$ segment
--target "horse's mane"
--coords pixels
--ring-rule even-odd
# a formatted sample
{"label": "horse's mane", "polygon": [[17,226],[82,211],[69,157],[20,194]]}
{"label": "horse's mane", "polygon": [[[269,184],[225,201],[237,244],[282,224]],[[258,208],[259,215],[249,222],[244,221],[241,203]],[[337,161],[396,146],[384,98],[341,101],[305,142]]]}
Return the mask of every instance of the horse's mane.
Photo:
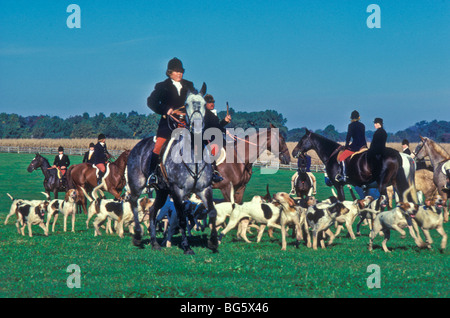
{"label": "horse's mane", "polygon": [[444,160],[450,160],[450,156],[448,152],[440,145],[431,139],[429,138],[426,139],[430,142],[430,146],[442,157],[446,159]]}
{"label": "horse's mane", "polygon": [[123,162],[123,161],[127,162],[127,160],[128,156],[131,151],[132,150],[124,150],[114,162],[111,162],[117,165]]}
{"label": "horse's mane", "polygon": [[40,154],[38,153],[37,152],[36,157],[38,156],[42,158],[44,162],[45,162],[49,165],[50,165],[48,159],[47,159]]}
{"label": "horse's mane", "polygon": [[331,146],[336,147],[338,147],[340,144],[319,134],[312,132],[310,133],[315,136],[322,141],[326,143],[331,147]]}

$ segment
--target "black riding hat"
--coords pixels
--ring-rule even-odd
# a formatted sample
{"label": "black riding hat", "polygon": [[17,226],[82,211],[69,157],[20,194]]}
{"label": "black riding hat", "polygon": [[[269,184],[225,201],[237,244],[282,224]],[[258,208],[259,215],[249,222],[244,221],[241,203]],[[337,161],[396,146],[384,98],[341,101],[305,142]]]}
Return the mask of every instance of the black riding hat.
{"label": "black riding hat", "polygon": [[375,118],[374,121],[374,123],[378,123],[382,125],[383,125],[383,119],[381,118]]}
{"label": "black riding hat", "polygon": [[60,147],[59,145],[58,152],[63,151],[64,151],[64,149],[61,145]]}
{"label": "black riding hat", "polygon": [[89,145],[90,149],[91,147],[95,147],[95,144],[94,143],[90,143]]}
{"label": "black riding hat", "polygon": [[105,135],[103,134],[99,134],[98,139],[99,140],[106,139]]}
{"label": "black riding hat", "polygon": [[402,144],[403,145],[408,145],[409,147],[409,141],[407,139],[403,139]]}
{"label": "black riding hat", "polygon": [[175,57],[169,61],[168,64],[167,71],[174,71],[183,73],[186,71],[184,70],[182,62],[177,58]]}
{"label": "black riding hat", "polygon": [[351,118],[352,120],[355,119],[359,119],[360,117],[360,115],[358,111],[354,110],[351,114]]}
{"label": "black riding hat", "polygon": [[212,95],[208,94],[204,96],[204,99],[206,103],[215,103],[215,101]]}

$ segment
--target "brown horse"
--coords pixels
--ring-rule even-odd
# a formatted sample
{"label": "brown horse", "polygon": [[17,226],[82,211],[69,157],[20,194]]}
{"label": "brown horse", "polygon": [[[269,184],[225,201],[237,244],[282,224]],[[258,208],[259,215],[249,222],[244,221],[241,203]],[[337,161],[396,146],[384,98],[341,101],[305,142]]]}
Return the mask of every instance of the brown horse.
{"label": "brown horse", "polygon": [[[108,164],[108,169],[103,179],[101,189],[102,189],[112,194],[116,199],[120,199],[122,191],[126,184],[125,174],[125,170],[127,163],[127,161],[130,150],[125,150],[115,161]],[[70,189],[71,188],[77,189],[80,194],[83,193],[88,196],[88,195],[97,185],[96,169],[89,163],[81,163],[70,167],[67,174],[67,178]],[[79,200],[82,206],[84,213],[87,214],[86,203],[86,196],[80,195]],[[92,200],[89,196],[88,200]]]}
{"label": "brown horse", "polygon": [[414,152],[415,158],[419,159],[423,159],[424,157],[429,156],[431,163],[433,167],[433,181],[436,187],[439,194],[444,201],[444,222],[447,223],[448,221],[448,205],[447,201],[449,197],[445,191],[443,191],[443,187],[445,186],[447,177],[443,170],[443,166],[450,165],[450,155],[438,144],[434,141],[426,137],[420,137],[422,141],[417,147]]}
{"label": "brown horse", "polygon": [[[226,202],[230,202],[231,183],[234,188],[234,201],[239,204],[242,203],[244,193],[247,185],[251,177],[252,173],[253,164],[260,155],[266,150],[272,151],[272,141],[277,141],[279,145],[279,153],[274,153],[278,156],[282,164],[290,164],[290,156],[289,151],[284,139],[279,133],[275,126],[271,124],[265,137],[264,132],[260,131],[254,136],[248,136],[241,142],[245,144],[245,151],[243,157],[239,151],[239,140],[232,146],[225,146],[227,153],[227,160],[216,167],[224,180],[213,184],[213,189],[220,189]],[[230,163],[228,152],[233,153],[233,159]],[[256,139],[256,137],[258,141],[257,146],[251,141]],[[256,147],[256,151],[250,151],[252,146]]]}

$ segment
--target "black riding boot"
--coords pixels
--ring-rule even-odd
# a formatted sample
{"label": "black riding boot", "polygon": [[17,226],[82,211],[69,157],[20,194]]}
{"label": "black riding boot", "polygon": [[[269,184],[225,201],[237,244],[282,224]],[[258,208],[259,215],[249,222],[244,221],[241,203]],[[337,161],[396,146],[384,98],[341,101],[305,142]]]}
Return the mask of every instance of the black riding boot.
{"label": "black riding boot", "polygon": [[67,186],[67,180],[65,176],[63,176],[60,180],[60,186],[63,188],[67,188],[65,189],[69,188]]}
{"label": "black riding boot", "polygon": [[103,172],[99,170],[97,180],[97,185],[100,185],[102,181],[102,179],[105,173],[103,173]]}
{"label": "black riding boot", "polygon": [[149,186],[156,185],[158,182],[156,170],[157,166],[158,165],[160,161],[160,157],[158,154],[152,153],[151,157],[150,166],[150,175],[147,182],[147,186]]}
{"label": "black riding boot", "polygon": [[341,162],[340,163],[341,169],[341,173],[336,175],[335,178],[336,181],[339,182],[345,183],[347,181],[346,170],[346,166],[344,161],[343,161]]}

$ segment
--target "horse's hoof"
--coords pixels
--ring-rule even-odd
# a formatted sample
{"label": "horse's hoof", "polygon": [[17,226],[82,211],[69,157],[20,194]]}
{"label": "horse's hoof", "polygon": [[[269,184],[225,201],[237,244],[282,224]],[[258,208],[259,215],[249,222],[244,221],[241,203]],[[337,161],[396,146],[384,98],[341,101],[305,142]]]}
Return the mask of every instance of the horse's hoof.
{"label": "horse's hoof", "polygon": [[212,240],[210,240],[212,239],[208,240],[208,248],[214,250],[218,248],[218,247],[221,242],[221,241],[216,239]]}
{"label": "horse's hoof", "polygon": [[152,243],[152,250],[161,251],[161,246],[157,243]]}
{"label": "horse's hoof", "polygon": [[141,240],[133,239],[133,245],[140,248],[143,248],[143,245]]}

